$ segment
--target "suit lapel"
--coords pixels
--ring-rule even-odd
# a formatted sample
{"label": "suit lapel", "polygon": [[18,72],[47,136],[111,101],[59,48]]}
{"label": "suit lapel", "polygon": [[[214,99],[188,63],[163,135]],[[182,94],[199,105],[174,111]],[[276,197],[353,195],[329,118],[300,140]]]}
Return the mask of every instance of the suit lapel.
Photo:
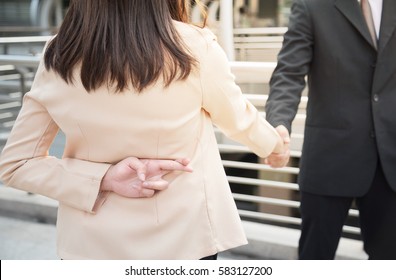
{"label": "suit lapel", "polygon": [[[359,4],[357,0],[335,0],[335,6],[351,23],[365,39],[368,43],[369,43],[374,47],[369,31],[363,16],[360,10]],[[387,2],[392,2],[396,0],[390,0]]]}
{"label": "suit lapel", "polygon": [[394,0],[384,0],[383,2],[383,6],[381,24],[380,30],[379,45],[379,52],[381,52],[385,47],[394,31],[396,27],[396,1]]}

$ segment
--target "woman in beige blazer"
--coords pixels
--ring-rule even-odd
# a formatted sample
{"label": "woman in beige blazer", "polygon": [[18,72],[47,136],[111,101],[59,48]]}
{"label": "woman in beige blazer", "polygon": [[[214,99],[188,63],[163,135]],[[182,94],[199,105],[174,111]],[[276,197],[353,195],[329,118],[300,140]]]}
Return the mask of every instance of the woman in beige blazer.
{"label": "woman in beige blazer", "polygon": [[[254,106],[244,98],[231,73],[225,54],[210,31],[187,23],[187,0],[113,0],[74,0],[71,5],[58,34],[47,46],[43,61],[39,67],[31,90],[25,95],[22,108],[1,158],[1,179],[9,186],[48,196],[59,201],[57,226],[58,238],[58,254],[63,259],[199,259],[247,243],[223,167],[214,134],[213,125],[219,127],[227,136],[247,146],[259,156],[264,158],[284,152],[283,142],[276,130],[263,119]],[[125,161],[129,157],[144,159],[166,159],[171,160],[189,158],[193,172],[172,171],[163,177],[169,184],[150,194],[134,197],[128,191],[129,186],[122,183]],[[48,156],[49,148],[59,128],[67,135],[63,158],[59,159]],[[159,181],[166,172],[157,167],[147,166],[148,178]],[[167,165],[165,169],[190,170],[186,167],[172,167]],[[286,162],[274,161],[272,166],[282,166]]]}

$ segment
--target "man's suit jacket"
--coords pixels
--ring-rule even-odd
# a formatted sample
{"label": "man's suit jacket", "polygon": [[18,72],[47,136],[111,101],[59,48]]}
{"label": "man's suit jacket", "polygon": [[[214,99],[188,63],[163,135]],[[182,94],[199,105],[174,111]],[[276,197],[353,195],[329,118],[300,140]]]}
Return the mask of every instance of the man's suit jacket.
{"label": "man's suit jacket", "polygon": [[318,194],[344,196],[360,196],[367,192],[373,179],[379,158],[386,176],[392,188],[396,191],[396,119],[395,115],[396,99],[396,0],[383,0],[383,11],[377,52],[374,47],[357,0],[298,0],[293,3],[288,30],[284,37],[284,42],[278,58],[278,64],[272,76],[270,94],[266,109],[268,121],[275,126],[283,124],[290,129],[305,83],[304,78],[307,74],[309,91],[304,142],[300,168],[299,183],[302,190]]}
{"label": "man's suit jacket", "polygon": [[[23,106],[2,155],[0,163],[1,178],[7,185],[52,197],[60,202],[57,223],[59,256],[64,259],[197,259],[247,243],[221,161],[213,128],[213,123],[233,139],[246,145],[260,156],[265,157],[272,152],[279,138],[275,130],[243,96],[231,73],[226,56],[209,30],[175,22],[180,35],[199,63],[199,67],[185,81],[175,81],[165,89],[161,80],[140,94],[132,90],[122,93],[111,93],[106,85],[89,94],[82,85],[76,68],[74,84],[67,84],[58,76],[40,65],[31,91],[25,95]],[[111,164],[129,157],[171,159],[186,157],[191,159],[192,173],[171,173],[165,178],[171,182],[168,189],[158,192],[152,198],[130,199],[112,193],[105,195],[105,202],[95,209],[101,179]],[[59,128],[66,134],[66,144],[63,159],[49,158],[47,151]]]}

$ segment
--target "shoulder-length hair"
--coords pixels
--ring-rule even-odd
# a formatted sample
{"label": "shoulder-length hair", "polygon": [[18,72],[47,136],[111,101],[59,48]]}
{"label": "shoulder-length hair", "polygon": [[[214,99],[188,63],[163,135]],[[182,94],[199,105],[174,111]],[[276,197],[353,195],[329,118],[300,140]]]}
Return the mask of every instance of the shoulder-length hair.
{"label": "shoulder-length hair", "polygon": [[76,67],[81,67],[80,76],[83,86],[88,92],[93,91],[103,85],[114,85],[118,93],[126,89],[131,85],[134,89],[140,92],[163,77],[164,86],[168,86],[172,81],[179,79],[185,79],[190,73],[197,63],[179,36],[172,21],[188,22],[189,17],[188,13],[190,0],[72,0],[66,15],[58,33],[47,47],[44,58],[46,69],[51,69],[61,76],[67,83],[73,83],[73,74]]}

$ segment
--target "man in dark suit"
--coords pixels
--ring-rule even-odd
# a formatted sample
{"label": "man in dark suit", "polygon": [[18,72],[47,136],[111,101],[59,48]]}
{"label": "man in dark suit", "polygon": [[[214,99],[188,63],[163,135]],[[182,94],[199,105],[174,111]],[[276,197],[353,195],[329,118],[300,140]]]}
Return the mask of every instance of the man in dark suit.
{"label": "man in dark suit", "polygon": [[396,0],[369,0],[374,26],[367,23],[360,6],[365,0],[295,0],[292,6],[289,27],[284,37],[284,43],[278,57],[278,63],[270,82],[270,93],[266,108],[267,120],[281,131],[290,132],[307,76],[309,101],[307,106],[305,134],[300,166],[299,183],[301,194],[302,231],[299,244],[299,259],[330,259],[334,258],[348,211],[354,199],[359,210],[361,233],[365,250],[371,259],[396,259]]}

